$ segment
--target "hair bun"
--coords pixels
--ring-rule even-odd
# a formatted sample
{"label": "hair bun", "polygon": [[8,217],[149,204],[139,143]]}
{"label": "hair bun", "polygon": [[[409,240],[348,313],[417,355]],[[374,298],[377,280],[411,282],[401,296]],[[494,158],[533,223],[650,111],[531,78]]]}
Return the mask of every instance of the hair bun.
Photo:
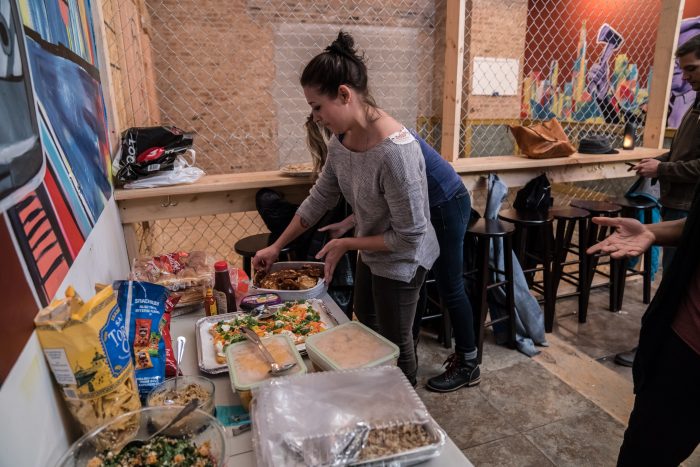
{"label": "hair bun", "polygon": [[328,52],[347,56],[351,58],[356,58],[356,52],[354,48],[354,40],[350,34],[344,31],[340,31],[337,38],[332,42],[330,46],[326,47],[326,51]]}

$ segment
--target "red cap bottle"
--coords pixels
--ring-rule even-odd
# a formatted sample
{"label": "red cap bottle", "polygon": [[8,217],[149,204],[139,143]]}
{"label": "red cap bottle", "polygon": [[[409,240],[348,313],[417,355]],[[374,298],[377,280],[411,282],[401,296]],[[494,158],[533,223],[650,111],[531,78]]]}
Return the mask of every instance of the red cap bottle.
{"label": "red cap bottle", "polygon": [[214,264],[215,272],[215,285],[214,283],[215,296],[217,299],[217,307],[219,314],[235,312],[237,310],[234,290],[231,284],[227,261],[219,261]]}

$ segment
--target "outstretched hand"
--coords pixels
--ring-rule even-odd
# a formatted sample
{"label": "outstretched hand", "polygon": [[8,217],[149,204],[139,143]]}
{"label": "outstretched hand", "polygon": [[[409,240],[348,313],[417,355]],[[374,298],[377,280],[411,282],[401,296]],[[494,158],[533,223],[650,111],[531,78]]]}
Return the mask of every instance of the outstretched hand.
{"label": "outstretched hand", "polygon": [[592,254],[600,252],[608,254],[615,259],[638,256],[648,249],[655,242],[655,236],[646,226],[635,219],[618,217],[614,218],[602,217],[596,217],[591,220],[598,225],[614,228],[614,232],[610,235],[600,242],[588,248],[587,253]]}
{"label": "outstretched hand", "polygon": [[324,245],[324,246],[318,253],[315,258],[318,259],[323,259],[325,264],[324,269],[324,279],[328,285],[332,280],[335,269],[340,259],[348,250],[345,240],[348,239],[332,239]]}
{"label": "outstretched hand", "polygon": [[354,220],[354,216],[347,216],[343,221],[327,225],[318,229],[319,232],[329,232],[330,238],[334,239],[339,238],[343,236],[355,226]]}
{"label": "outstretched hand", "polygon": [[256,271],[261,269],[267,272],[270,268],[273,263],[277,261],[280,251],[276,246],[272,245],[256,252],[256,254],[252,260],[253,267]]}

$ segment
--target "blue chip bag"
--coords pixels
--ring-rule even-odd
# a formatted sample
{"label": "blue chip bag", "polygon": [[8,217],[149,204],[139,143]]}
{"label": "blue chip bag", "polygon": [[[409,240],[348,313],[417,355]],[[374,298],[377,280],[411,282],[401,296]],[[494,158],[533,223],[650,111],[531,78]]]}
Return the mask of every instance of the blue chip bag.
{"label": "blue chip bag", "polygon": [[152,389],[161,384],[165,379],[166,354],[162,331],[165,322],[164,318],[166,307],[166,302],[169,292],[165,287],[153,283],[133,281],[116,281],[113,288],[118,289],[118,303],[120,308],[126,315],[126,324],[129,334],[129,344],[134,365],[136,380],[140,396],[143,400]]}

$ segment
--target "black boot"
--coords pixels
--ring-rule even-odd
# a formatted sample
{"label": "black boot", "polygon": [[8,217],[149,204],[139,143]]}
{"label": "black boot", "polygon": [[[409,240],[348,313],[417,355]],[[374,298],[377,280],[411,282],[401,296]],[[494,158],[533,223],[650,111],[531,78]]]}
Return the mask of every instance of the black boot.
{"label": "black boot", "polygon": [[450,392],[465,386],[469,387],[478,385],[480,382],[480,370],[476,359],[467,360],[463,353],[458,352],[451,355],[445,362],[446,366],[446,370],[443,374],[429,379],[426,387],[432,391],[441,392]]}

